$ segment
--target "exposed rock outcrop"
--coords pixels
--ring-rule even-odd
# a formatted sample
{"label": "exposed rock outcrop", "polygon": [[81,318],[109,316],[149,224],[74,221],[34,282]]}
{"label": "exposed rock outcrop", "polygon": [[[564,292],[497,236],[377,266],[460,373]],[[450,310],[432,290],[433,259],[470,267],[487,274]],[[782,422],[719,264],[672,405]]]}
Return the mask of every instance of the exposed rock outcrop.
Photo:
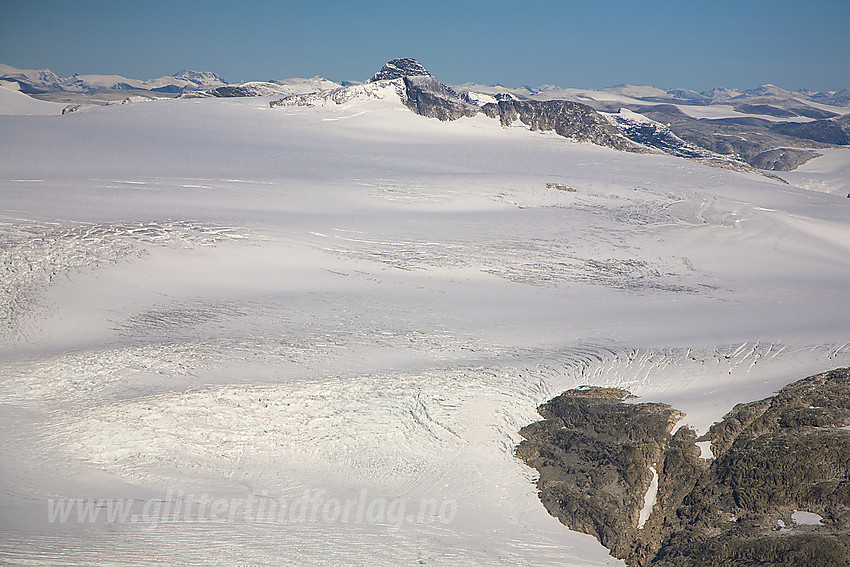
{"label": "exposed rock outcrop", "polygon": [[478,107],[463,100],[452,89],[428,75],[416,75],[402,77],[404,88],[403,103],[410,109],[420,115],[447,121],[476,115],[479,111]]}
{"label": "exposed rock outcrop", "polygon": [[647,547],[652,538],[643,538],[638,527],[640,512],[653,478],[650,467],[660,470],[672,444],[671,430],[682,414],[664,404],[626,404],[621,401],[631,396],[627,391],[610,388],[588,388],[568,391],[541,406],[538,410],[545,420],[526,426],[520,433],[525,439],[516,450],[517,455],[541,473],[538,483],[540,498],[547,510],[571,529],[594,535],[617,557],[640,558],[651,556],[655,550]]}
{"label": "exposed rock outcrop", "polygon": [[559,135],[580,141],[593,143],[625,151],[642,152],[641,148],[627,139],[601,115],[589,106],[576,102],[564,100],[520,100],[514,97],[505,96],[493,103],[484,104],[480,109],[489,117],[498,118],[503,126],[509,126],[517,119],[534,131],[553,131]]}
{"label": "exposed rock outcrop", "polygon": [[[623,404],[627,391],[595,388],[568,391],[538,408],[544,419],[521,430],[524,440],[517,448],[517,456],[539,471],[540,498],[547,510],[572,529],[590,533],[630,565],[669,567],[771,565],[806,566],[850,566],[850,369],[844,368],[809,377],[786,387],[766,400],[737,405],[700,440],[710,442],[714,460],[701,459],[694,431],[682,426],[671,436],[672,423],[682,414],[663,404]],[[651,479],[650,465],[658,474],[656,503],[642,528],[638,517]]]}

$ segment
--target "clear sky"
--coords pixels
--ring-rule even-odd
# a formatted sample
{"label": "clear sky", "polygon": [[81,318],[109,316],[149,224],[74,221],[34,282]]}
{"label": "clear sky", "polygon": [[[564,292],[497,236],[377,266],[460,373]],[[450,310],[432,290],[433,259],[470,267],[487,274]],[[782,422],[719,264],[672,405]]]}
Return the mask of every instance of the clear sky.
{"label": "clear sky", "polygon": [[320,75],[335,80],[365,80],[388,59],[414,56],[443,82],[541,86],[545,84],[596,89],[622,83],[703,90],[718,86],[747,89],[769,82],[787,89],[834,90],[850,87],[850,0],[757,0],[545,1],[533,2],[420,0],[416,2],[366,0],[341,2],[329,0],[215,2],[201,1],[0,0],[0,62],[20,68],[48,68],[59,74],[116,74],[143,79],[172,74],[185,68],[218,72],[231,82]]}

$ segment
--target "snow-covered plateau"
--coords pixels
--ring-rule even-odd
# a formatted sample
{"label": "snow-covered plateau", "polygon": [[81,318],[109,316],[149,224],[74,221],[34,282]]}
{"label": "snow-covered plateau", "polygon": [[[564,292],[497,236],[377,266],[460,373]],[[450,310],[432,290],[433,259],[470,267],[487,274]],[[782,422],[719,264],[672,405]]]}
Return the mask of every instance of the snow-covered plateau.
{"label": "snow-covered plateau", "polygon": [[517,127],[506,127],[482,114],[445,122],[414,114],[389,90],[385,96],[354,96],[334,103],[269,108],[270,97],[177,99],[88,108],[61,117],[51,103],[4,96],[16,106],[0,115],[0,444],[0,563],[15,565],[624,565],[590,536],[570,531],[548,514],[536,497],[535,472],[513,456],[521,428],[537,419],[537,405],[567,389],[585,385],[625,387],[642,401],[662,401],[686,413],[683,423],[703,433],[737,403],[764,398],[794,380],[850,363],[850,199],[822,188],[846,187],[850,150],[834,148],[782,182],[767,177],[715,168],[667,155],[628,153]]}

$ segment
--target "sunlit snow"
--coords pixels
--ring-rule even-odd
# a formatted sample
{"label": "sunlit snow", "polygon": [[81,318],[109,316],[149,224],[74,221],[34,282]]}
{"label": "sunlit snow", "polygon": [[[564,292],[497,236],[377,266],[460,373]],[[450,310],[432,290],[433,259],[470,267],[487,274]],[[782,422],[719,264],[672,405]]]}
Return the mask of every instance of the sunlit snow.
{"label": "sunlit snow", "polygon": [[[537,419],[537,405],[566,389],[583,384],[625,387],[645,401],[662,401],[687,413],[684,422],[701,434],[736,403],[762,398],[793,380],[849,363],[850,199],[665,156],[628,154],[519,128],[504,128],[482,115],[447,123],[414,115],[389,92],[362,89],[362,95],[340,103],[269,108],[269,98],[169,100],[95,108],[63,116],[0,116],[0,241],[3,263],[0,296],[0,446],[9,458],[0,461],[0,559],[10,564],[435,565],[619,565],[593,537],[569,531],[546,512],[536,496],[534,472],[512,456],[520,428]],[[48,522],[49,502],[68,499],[127,499],[163,512],[153,521]],[[838,183],[839,164],[817,171],[815,159],[805,166],[824,183]],[[221,522],[199,508],[205,497],[225,503]],[[248,501],[265,506],[261,522],[236,510]],[[577,192],[550,190],[546,183],[562,183]]]}
{"label": "sunlit snow", "polygon": [[652,474],[652,479],[645,495],[644,496],[644,503],[642,508],[639,513],[638,528],[642,529],[649,518],[657,500],[657,496],[659,477],[655,467],[650,467],[650,471]]}

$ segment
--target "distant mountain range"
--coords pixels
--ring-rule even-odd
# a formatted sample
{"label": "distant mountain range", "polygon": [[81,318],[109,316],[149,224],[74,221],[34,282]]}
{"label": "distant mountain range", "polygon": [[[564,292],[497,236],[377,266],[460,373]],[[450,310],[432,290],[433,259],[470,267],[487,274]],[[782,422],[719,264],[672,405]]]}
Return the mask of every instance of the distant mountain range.
{"label": "distant mountain range", "polygon": [[344,81],[341,85],[318,76],[312,78],[231,84],[213,72],[185,71],[157,79],[139,80],[113,75],[75,75],[63,78],[48,70],[22,70],[0,64],[0,85],[43,99],[76,103],[65,108],[68,112],[99,104],[161,98],[279,97],[270,106],[310,106],[344,103],[353,99],[397,95],[402,103],[417,114],[446,121],[481,114],[499,120],[505,127],[517,123],[532,130],[551,131],[565,137],[627,151],[665,153],[731,169],[788,171],[817,156],[816,149],[850,145],[850,89],[829,93],[791,92],[769,84],[747,91],[716,88],[702,93],[680,88],[664,90],[648,86],[619,85],[600,90],[577,89],[552,86],[510,88],[472,84],[448,85],[437,80],[415,58],[392,59],[364,83]]}
{"label": "distant mountain range", "polygon": [[102,91],[147,91],[152,93],[175,94],[190,90],[201,90],[226,85],[227,81],[215,73],[185,70],[170,76],[146,80],[132,79],[117,75],[73,75],[69,77],[61,77],[49,70],[24,70],[0,64],[0,85],[29,94],[34,95],[56,92],[81,93],[91,94]]}
{"label": "distant mountain range", "polygon": [[[843,108],[802,100],[792,93],[767,85],[749,94],[717,89],[711,95],[725,102],[710,111],[719,118],[700,118],[689,115],[683,108],[693,112],[710,105],[703,99],[697,104],[671,103],[673,95],[659,89],[621,85],[604,91],[585,91],[552,87],[510,89],[469,84],[452,86],[440,83],[415,59],[397,59],[388,62],[367,82],[307,93],[289,95],[269,103],[273,107],[306,107],[344,104],[353,100],[397,96],[406,107],[420,115],[445,121],[481,114],[499,120],[504,127],[517,123],[535,131],[550,131],[575,140],[633,152],[661,152],[702,162],[713,166],[742,171],[788,171],[819,155],[813,148],[824,148],[850,144],[850,113],[841,117]],[[761,106],[770,106],[770,111],[760,117],[754,115],[765,112]]]}
{"label": "distant mountain range", "polygon": [[[508,92],[522,98],[590,99],[599,104],[606,100],[597,93],[616,95],[607,102],[616,103],[616,97],[625,97],[637,101],[708,106],[719,104],[750,107],[741,111],[748,114],[757,114],[751,110],[758,110],[767,115],[779,117],[803,116],[816,119],[833,117],[837,113],[821,110],[810,103],[850,108],[850,88],[831,92],[788,91],[770,84],[744,91],[722,88],[699,92],[683,88],[661,89],[649,86],[618,85],[598,90],[567,88],[552,86],[507,88],[500,85],[486,86],[469,84],[453,86],[457,91]],[[311,81],[325,88],[360,84],[355,81],[344,81],[338,84],[318,76],[308,79],[290,79],[232,84],[216,73],[185,70],[169,76],[143,80],[114,75],[74,75],[62,78],[48,69],[28,70],[0,64],[0,85],[32,95],[41,95],[58,92],[94,94],[109,91],[146,91],[153,94],[172,95],[221,89],[209,96],[266,96],[276,94],[274,85],[287,87],[297,83]],[[373,81],[410,76],[430,76],[427,70],[415,59],[398,59],[390,62],[369,80]],[[222,87],[233,87],[232,91]]]}
{"label": "distant mountain range", "polygon": [[[628,85],[620,85],[603,89],[603,91],[622,95],[649,102],[683,103],[700,105],[723,104],[738,104],[762,102],[766,104],[777,101],[796,100],[801,108],[806,108],[806,102],[840,106],[850,106],[850,88],[831,92],[794,92],[785,90],[768,83],[755,89],[740,91],[718,87],[708,91],[700,92],[679,88],[663,90],[652,87],[640,87]],[[808,117],[825,118],[829,116],[816,115]],[[814,112],[810,105],[807,112]],[[800,116],[809,116],[804,112]]]}

